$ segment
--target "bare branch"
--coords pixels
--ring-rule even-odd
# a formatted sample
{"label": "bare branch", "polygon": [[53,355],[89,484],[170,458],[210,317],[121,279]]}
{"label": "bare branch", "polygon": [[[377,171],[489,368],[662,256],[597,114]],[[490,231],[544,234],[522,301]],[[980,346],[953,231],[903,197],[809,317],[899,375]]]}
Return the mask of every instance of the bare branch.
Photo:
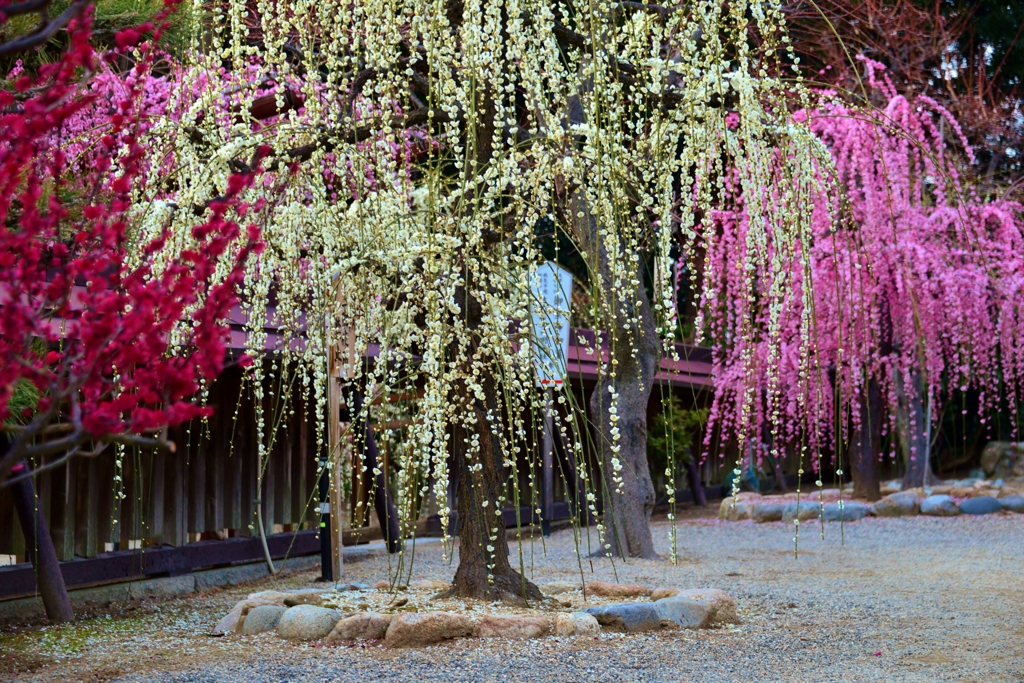
{"label": "bare branch", "polygon": [[0,57],[29,50],[45,43],[52,39],[58,32],[66,27],[69,23],[87,8],[91,4],[90,0],[80,0],[71,6],[57,18],[42,26],[34,33],[8,42],[0,46]]}
{"label": "bare branch", "polygon": [[34,13],[41,13],[51,4],[52,0],[28,0],[24,2],[12,4],[5,7],[0,10],[8,18],[25,14]]}

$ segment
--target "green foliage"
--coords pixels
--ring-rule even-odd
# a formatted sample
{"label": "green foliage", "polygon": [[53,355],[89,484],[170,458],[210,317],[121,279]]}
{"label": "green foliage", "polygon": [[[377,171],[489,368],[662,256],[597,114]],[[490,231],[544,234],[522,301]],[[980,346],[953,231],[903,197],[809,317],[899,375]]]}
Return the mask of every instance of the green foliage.
{"label": "green foliage", "polygon": [[[103,49],[114,45],[114,39],[118,31],[152,20],[164,7],[163,0],[96,0],[92,41],[97,48]],[[39,65],[55,61],[65,48],[65,32],[61,31],[46,45],[34,51],[10,56],[0,61],[0,83],[20,58],[26,71],[33,72]],[[191,3],[183,3],[171,16],[169,30],[161,41],[163,49],[173,55],[179,55],[187,47],[196,16]],[[0,25],[0,43],[34,32],[39,24],[39,16],[34,13],[15,17]],[[51,18],[57,17],[72,4],[73,0],[53,0],[47,11]]]}
{"label": "green foliage", "polygon": [[40,395],[39,391],[32,383],[22,379],[15,386],[9,405],[10,416],[4,421],[5,425],[26,424],[35,411]]}
{"label": "green foliage", "polygon": [[662,472],[668,469],[673,460],[677,463],[682,463],[692,458],[691,447],[696,439],[700,437],[707,421],[709,412],[707,408],[686,409],[679,398],[672,394],[663,399],[661,412],[653,419],[648,435],[648,457],[654,472]]}
{"label": "green foliage", "polygon": [[[14,385],[12,396],[8,404],[9,416],[4,421],[4,425],[20,425],[25,424],[33,417],[41,395],[37,387],[29,381],[22,379]],[[36,339],[32,345],[32,354],[41,357],[46,350],[42,340]]]}

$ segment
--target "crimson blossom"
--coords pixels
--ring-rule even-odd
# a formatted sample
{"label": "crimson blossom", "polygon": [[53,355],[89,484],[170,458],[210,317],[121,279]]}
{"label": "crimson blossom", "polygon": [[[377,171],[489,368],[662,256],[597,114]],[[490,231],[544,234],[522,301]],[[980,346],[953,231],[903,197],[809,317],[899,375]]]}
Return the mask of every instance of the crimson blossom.
{"label": "crimson blossom", "polygon": [[[881,93],[887,105],[871,112],[856,108],[825,92],[815,109],[796,112],[830,151],[835,167],[821,170],[809,251],[754,239],[748,229],[748,201],[740,188],[732,188],[730,202],[703,223],[708,258],[703,295],[712,336],[720,342],[715,355],[716,390],[707,443],[714,428],[744,444],[743,453],[756,459],[787,446],[806,454],[816,469],[822,454],[830,454],[841,471],[844,461],[852,463],[856,496],[879,497],[878,464],[884,442],[901,445],[906,461],[905,487],[925,485],[930,476],[931,427],[956,391],[978,390],[983,423],[1005,397],[1015,410],[1015,395],[1024,385],[1024,330],[1019,301],[1024,283],[1024,235],[1020,204],[978,196],[961,176],[958,157],[946,140],[959,141],[969,162],[974,158],[955,119],[933,99],[900,95],[876,62],[862,58],[868,86]],[[791,289],[748,295],[739,284],[752,249],[764,249],[791,271]],[[725,339],[721,333],[736,326],[753,331],[750,336]],[[753,410],[743,409],[748,397],[756,397]],[[833,221],[830,208],[837,207],[841,220]],[[770,342],[772,329],[779,330],[778,342]],[[783,178],[775,192],[785,192]]]}
{"label": "crimson blossom", "polygon": [[[259,230],[252,224],[243,232],[236,220],[262,207],[243,204],[238,197],[251,184],[248,173],[230,176],[225,194],[193,210],[207,217],[191,231],[198,245],[172,259],[160,254],[168,234],[140,243],[133,239],[129,197],[140,189],[147,150],[139,143],[140,114],[153,104],[147,100],[157,45],[176,0],[166,0],[166,8],[153,22],[119,32],[116,51],[101,56],[91,47],[92,5],[81,1],[36,33],[0,46],[4,54],[31,47],[66,24],[69,47],[56,62],[42,66],[36,74],[15,74],[14,90],[0,90],[0,419],[13,439],[0,460],[0,483],[26,478],[24,459],[37,471],[54,467],[77,455],[92,456],[113,442],[174,448],[159,435],[165,427],[208,414],[196,392],[221,371],[225,358],[225,321],[248,257],[261,249]],[[34,386],[39,396],[37,405],[13,416],[12,395],[23,386]],[[109,69],[109,62],[132,52],[135,64],[122,78]],[[0,23],[30,6],[0,0]],[[100,91],[114,95],[100,103]],[[70,164],[68,150],[78,154]],[[74,144],[64,146],[73,132]]]}

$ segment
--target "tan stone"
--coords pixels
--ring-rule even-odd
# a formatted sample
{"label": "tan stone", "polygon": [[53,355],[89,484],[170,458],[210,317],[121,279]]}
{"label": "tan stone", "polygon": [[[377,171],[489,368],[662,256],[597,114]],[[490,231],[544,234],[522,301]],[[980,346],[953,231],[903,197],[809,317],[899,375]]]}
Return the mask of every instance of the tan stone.
{"label": "tan stone", "polygon": [[287,607],[292,607],[303,604],[307,604],[319,606],[323,604],[324,600],[321,594],[311,593],[303,593],[299,594],[289,595],[283,599],[283,604]]}
{"label": "tan stone", "polygon": [[951,491],[953,490],[953,487],[949,485],[940,485],[931,487],[931,491],[933,495],[951,495]]}
{"label": "tan stone", "polygon": [[377,582],[374,586],[375,589],[380,590],[390,590],[391,586],[390,582],[387,580],[382,580]]}
{"label": "tan stone", "polygon": [[409,582],[409,588],[413,590],[446,590],[451,587],[451,583],[447,581],[432,579],[430,580],[417,580]]}
{"label": "tan stone", "polygon": [[629,584],[613,583],[601,581],[592,581],[586,585],[586,590],[598,596],[604,597],[623,598],[646,596],[650,595],[652,591],[651,588],[634,584]]}
{"label": "tan stone", "polygon": [[742,623],[738,615],[736,602],[730,595],[721,589],[710,588],[692,589],[679,591],[675,597],[686,598],[705,602],[709,604],[712,610],[709,619],[710,624],[737,624]]}
{"label": "tan stone", "polygon": [[910,516],[919,514],[921,498],[911,491],[904,491],[897,493],[888,495],[873,504],[872,508],[876,516],[881,517],[891,517]]}
{"label": "tan stone", "polygon": [[392,619],[385,636],[385,646],[393,648],[420,647],[437,643],[449,639],[471,635],[474,630],[474,621],[469,617],[461,614],[446,612],[429,612],[425,613],[407,613],[399,615]]}
{"label": "tan stone", "polygon": [[478,637],[489,638],[526,639],[543,637],[549,634],[551,630],[550,618],[530,615],[489,615],[480,619],[475,628],[474,635]]}
{"label": "tan stone", "polygon": [[680,592],[680,589],[674,588],[658,588],[651,592],[650,598],[652,602],[658,600],[677,596]]}
{"label": "tan stone", "polygon": [[719,519],[730,521],[740,521],[752,518],[755,501],[750,499],[744,500],[741,493],[735,501],[731,497],[723,499],[719,509]]}
{"label": "tan stone", "polygon": [[367,639],[383,639],[391,622],[396,615],[362,612],[344,618],[337,623],[332,631],[325,639],[325,643],[331,645],[350,640]]}
{"label": "tan stone", "polygon": [[567,614],[556,614],[553,620],[553,626],[552,630],[554,635],[564,637],[583,635],[597,635],[600,631],[600,625],[595,617],[589,614],[582,612],[575,612]]}

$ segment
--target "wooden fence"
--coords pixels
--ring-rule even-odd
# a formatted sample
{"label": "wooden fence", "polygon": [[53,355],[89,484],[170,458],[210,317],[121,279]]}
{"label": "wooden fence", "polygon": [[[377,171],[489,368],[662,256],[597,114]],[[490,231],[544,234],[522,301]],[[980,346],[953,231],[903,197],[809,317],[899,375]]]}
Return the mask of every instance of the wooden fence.
{"label": "wooden fence", "polygon": [[[96,458],[72,460],[68,466],[41,474],[36,481],[38,497],[68,584],[80,585],[262,559],[256,545],[245,540],[256,536],[255,504],[259,501],[273,556],[317,552],[317,419],[315,407],[298,382],[290,392],[290,404],[277,427],[261,478],[255,405],[251,390],[243,390],[243,372],[236,367],[227,369],[211,387],[208,403],[216,409],[212,418],[177,428],[169,435],[178,447],[176,453],[109,450]],[[706,349],[678,346],[680,361],[663,360],[657,378],[660,384],[692,403],[710,387],[710,356]],[[344,524],[347,544],[369,540],[381,533],[374,516],[350,514],[360,500],[366,505],[366,486],[352,486],[351,500],[334,499],[332,522]],[[25,563],[25,543],[10,495],[0,489],[0,564]],[[574,329],[568,360],[570,385],[584,406],[597,378],[598,354],[589,354],[577,344],[577,337],[594,333]],[[35,583],[30,566],[0,568],[0,598],[32,592]],[[577,492],[567,490],[561,477],[554,477],[554,517],[567,515]],[[269,391],[264,403],[266,421],[274,421],[273,398]],[[430,528],[429,505],[418,525],[421,534]],[[372,527],[354,532],[348,527],[355,517]],[[404,426],[404,421],[389,420],[380,424],[384,430]],[[389,459],[387,439],[381,439],[384,470]],[[525,492],[532,486],[523,471],[519,484]],[[515,523],[515,510],[506,510],[509,523]],[[533,519],[532,506],[524,518]],[[715,476],[708,470],[705,481]],[[387,400],[405,400],[402,395]]]}
{"label": "wooden fence", "polygon": [[[211,388],[209,403],[216,408],[212,418],[172,430],[170,436],[177,446],[177,452],[138,452],[127,448],[120,457],[112,448],[94,459],[73,459],[68,466],[41,474],[36,481],[37,491],[59,559],[91,558],[105,552],[169,545],[181,546],[194,541],[253,536],[255,520],[254,512],[258,495],[267,534],[315,527],[316,432],[309,403],[298,388],[292,392],[291,410],[281,419],[258,493],[259,465],[255,412],[250,392],[241,393],[242,372],[237,368],[227,370]],[[24,539],[9,495],[0,495],[0,554],[9,561],[24,561]]]}

